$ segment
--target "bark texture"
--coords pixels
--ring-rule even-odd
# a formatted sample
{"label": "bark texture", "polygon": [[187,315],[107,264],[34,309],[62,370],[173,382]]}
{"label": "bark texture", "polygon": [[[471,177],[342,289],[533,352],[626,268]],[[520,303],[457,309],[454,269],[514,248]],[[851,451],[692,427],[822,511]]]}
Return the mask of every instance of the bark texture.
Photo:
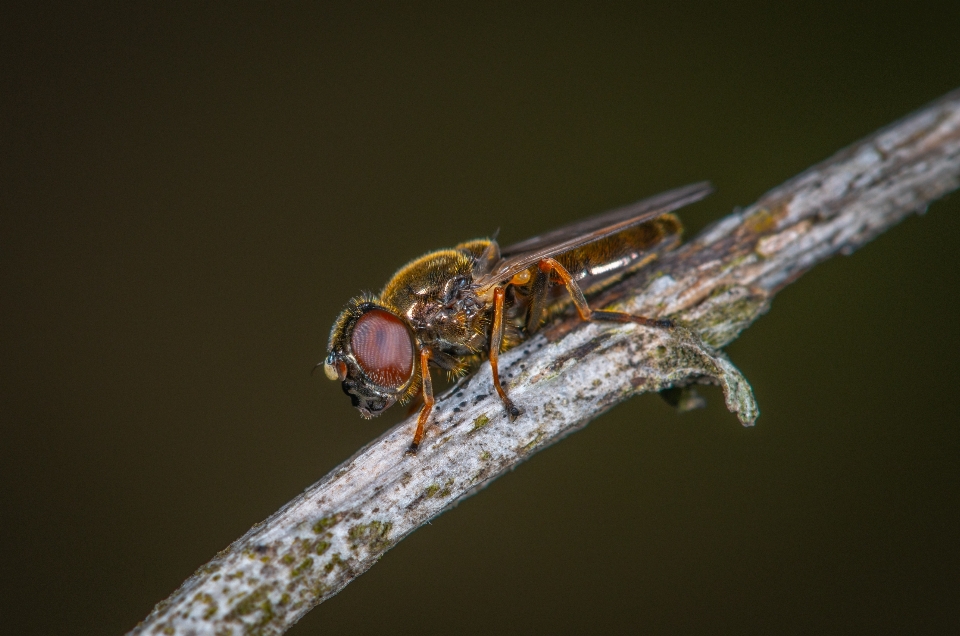
{"label": "bark texture", "polygon": [[524,412],[510,423],[493,388],[488,364],[437,402],[428,433],[417,457],[404,456],[415,425],[415,416],[383,435],[216,556],[155,609],[131,634],[281,634],[313,607],[333,595],[375,563],[383,553],[409,533],[540,450],[581,427],[612,406],[636,394],[699,383],[720,383],[729,409],[750,426],[759,414],[748,382],[719,350],[768,309],[774,294],[817,263],[837,253],[848,254],[913,212],[924,212],[929,204],[960,185],[960,91],[954,91],[923,109],[857,143],[764,195],[757,203],[720,220],[696,238],[590,303],[595,307],[610,305],[647,316],[671,316],[683,326],[671,331],[631,325],[562,322],[500,357],[507,390]]}

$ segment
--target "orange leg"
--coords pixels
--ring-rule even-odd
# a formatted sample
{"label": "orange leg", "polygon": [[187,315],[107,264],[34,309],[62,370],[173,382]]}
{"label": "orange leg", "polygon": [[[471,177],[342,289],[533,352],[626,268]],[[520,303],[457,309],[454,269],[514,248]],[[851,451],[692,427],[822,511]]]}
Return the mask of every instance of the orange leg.
{"label": "orange leg", "polygon": [[665,328],[673,328],[675,323],[666,319],[653,319],[641,316],[637,316],[621,312],[601,310],[592,310],[589,306],[580,287],[565,268],[553,258],[543,258],[539,264],[539,270],[548,275],[551,271],[559,277],[566,287],[569,293],[581,319],[585,321],[594,320],[603,320],[619,322],[633,322],[650,327]]}
{"label": "orange leg", "polygon": [[498,357],[502,343],[504,330],[503,309],[505,290],[502,286],[494,291],[494,312],[491,333],[489,355],[494,385],[511,419],[515,418],[520,414],[519,410],[508,397],[501,385],[498,368]]}
{"label": "orange leg", "polygon": [[433,395],[432,386],[432,382],[428,365],[430,358],[429,350],[421,349],[420,356],[423,406],[418,417],[417,428],[412,442],[406,452],[407,455],[415,455],[421,442],[422,442],[425,432],[425,424],[432,410],[435,401]]}

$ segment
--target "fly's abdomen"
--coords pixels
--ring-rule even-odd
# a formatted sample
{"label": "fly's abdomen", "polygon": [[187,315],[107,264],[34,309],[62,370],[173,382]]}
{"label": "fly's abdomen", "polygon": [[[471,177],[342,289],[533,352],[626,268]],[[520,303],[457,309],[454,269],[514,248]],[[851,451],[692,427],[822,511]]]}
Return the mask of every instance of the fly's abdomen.
{"label": "fly's abdomen", "polygon": [[678,218],[670,213],[559,255],[555,258],[577,280],[582,281],[581,286],[586,294],[598,291],[618,280],[627,274],[638,269],[658,256],[679,244],[682,226]]}

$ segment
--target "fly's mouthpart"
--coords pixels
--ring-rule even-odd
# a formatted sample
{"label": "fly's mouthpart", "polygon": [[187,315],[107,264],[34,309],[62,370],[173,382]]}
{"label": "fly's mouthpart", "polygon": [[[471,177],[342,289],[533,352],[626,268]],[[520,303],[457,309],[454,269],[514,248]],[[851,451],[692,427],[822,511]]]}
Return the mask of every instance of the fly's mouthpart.
{"label": "fly's mouthpart", "polygon": [[371,419],[380,415],[385,410],[391,406],[397,400],[390,398],[377,397],[371,398],[360,397],[354,394],[350,398],[356,398],[354,405],[358,410],[364,419]]}
{"label": "fly's mouthpart", "polygon": [[397,396],[386,394],[370,386],[348,380],[342,383],[341,387],[343,391],[351,400],[352,405],[358,410],[364,419],[371,419],[378,416],[397,401]]}

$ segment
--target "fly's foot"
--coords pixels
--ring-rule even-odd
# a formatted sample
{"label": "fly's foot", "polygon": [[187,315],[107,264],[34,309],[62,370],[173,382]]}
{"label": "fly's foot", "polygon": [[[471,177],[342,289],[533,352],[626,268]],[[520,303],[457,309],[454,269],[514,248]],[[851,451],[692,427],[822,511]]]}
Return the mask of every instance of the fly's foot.
{"label": "fly's foot", "polygon": [[419,444],[413,441],[405,452],[405,456],[416,456],[417,452],[418,452]]}
{"label": "fly's foot", "polygon": [[510,400],[508,398],[504,400],[504,406],[507,413],[508,417],[511,421],[516,419],[521,413],[520,409]]}

